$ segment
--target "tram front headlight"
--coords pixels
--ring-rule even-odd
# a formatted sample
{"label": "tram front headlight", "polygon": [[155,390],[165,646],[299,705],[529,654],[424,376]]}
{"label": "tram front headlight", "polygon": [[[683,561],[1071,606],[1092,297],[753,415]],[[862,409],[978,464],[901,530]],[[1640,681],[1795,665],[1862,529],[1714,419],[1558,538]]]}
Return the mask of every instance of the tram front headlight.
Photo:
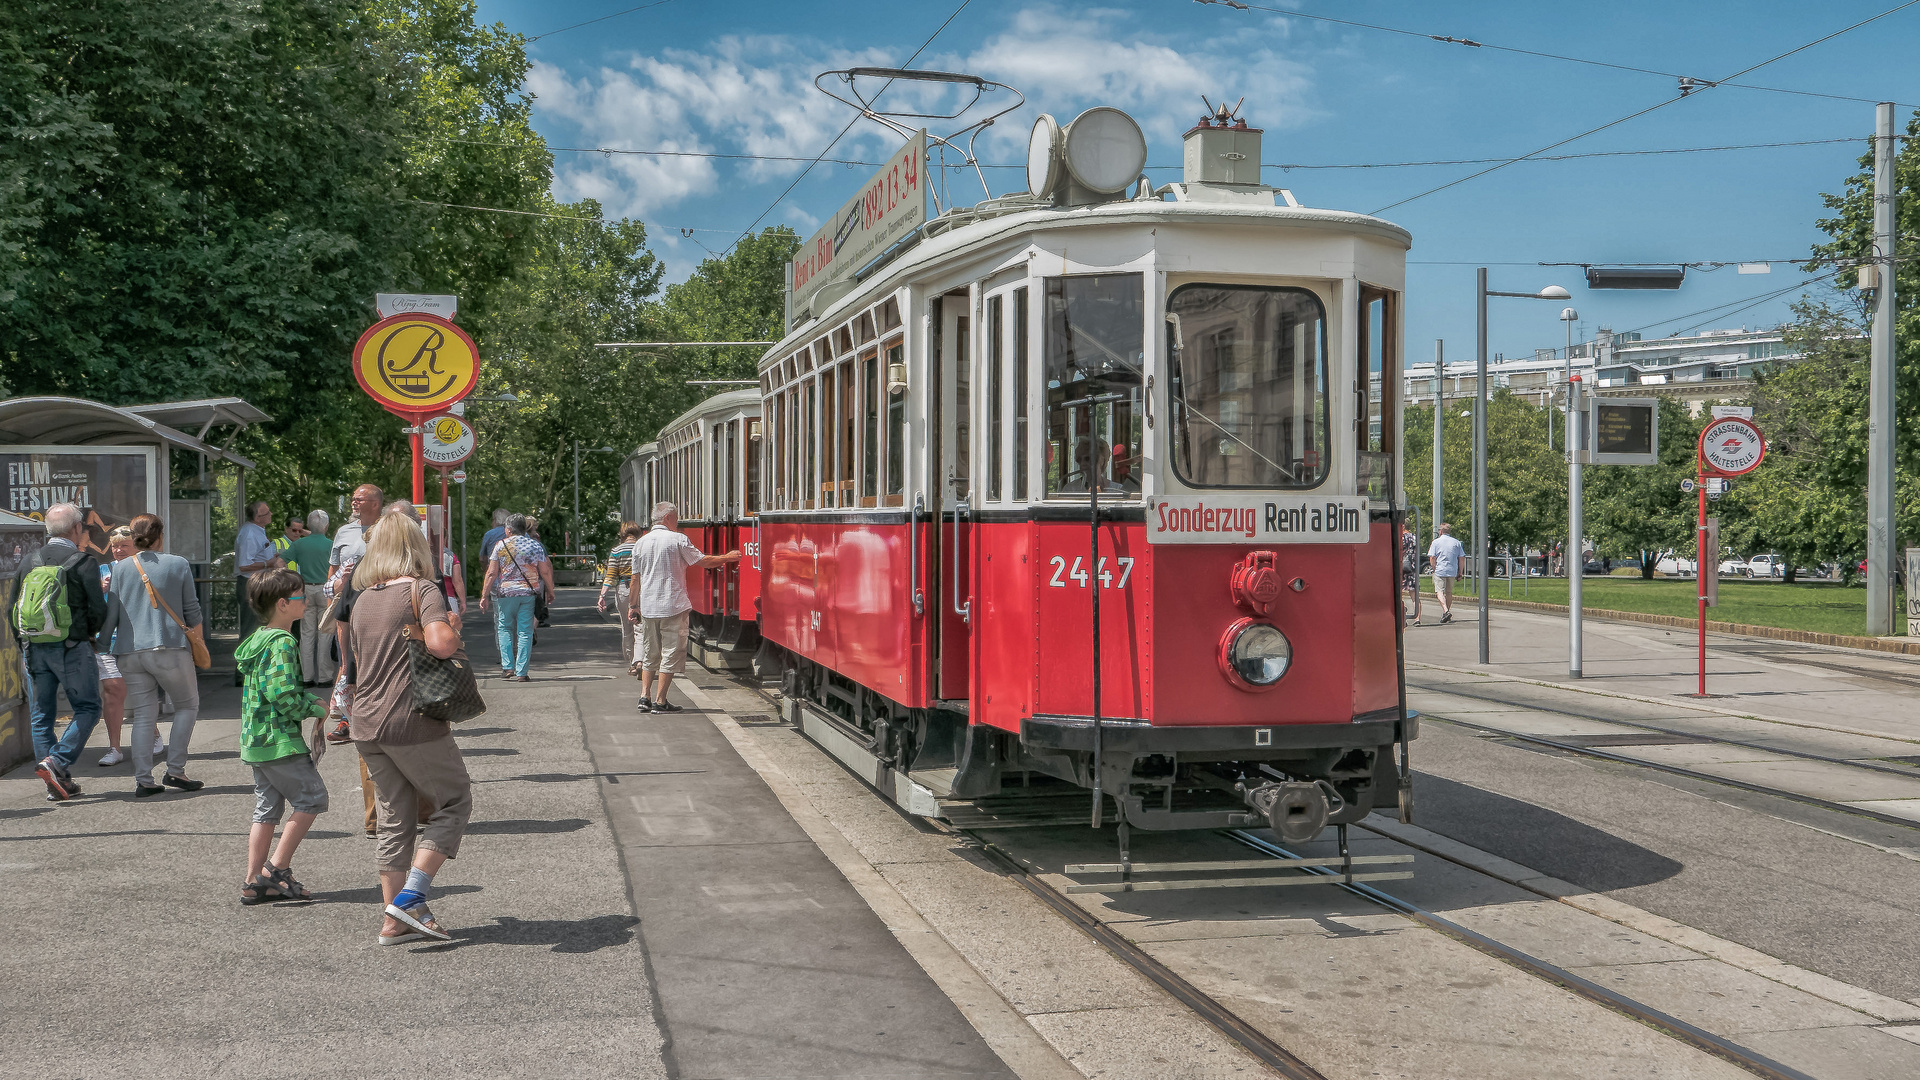
{"label": "tram front headlight", "polygon": [[1261,690],[1273,687],[1291,667],[1292,651],[1290,640],[1277,627],[1245,618],[1235,623],[1223,638],[1219,655],[1223,673],[1235,684],[1246,690]]}

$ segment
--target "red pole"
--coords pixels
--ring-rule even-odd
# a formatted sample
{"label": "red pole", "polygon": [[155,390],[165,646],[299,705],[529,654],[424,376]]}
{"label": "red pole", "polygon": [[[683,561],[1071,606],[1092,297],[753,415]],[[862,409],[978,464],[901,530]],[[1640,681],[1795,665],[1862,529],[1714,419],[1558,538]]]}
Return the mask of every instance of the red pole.
{"label": "red pole", "polygon": [[412,456],[412,502],[417,507],[423,505],[425,500],[425,489],[422,426],[425,418],[415,415],[413,419],[410,441]]}
{"label": "red pole", "polygon": [[1696,562],[1698,629],[1698,697],[1707,697],[1706,670],[1707,568],[1702,560],[1706,554],[1707,506],[1708,501],[1704,463],[1697,456],[1697,475],[1698,517],[1696,535]]}

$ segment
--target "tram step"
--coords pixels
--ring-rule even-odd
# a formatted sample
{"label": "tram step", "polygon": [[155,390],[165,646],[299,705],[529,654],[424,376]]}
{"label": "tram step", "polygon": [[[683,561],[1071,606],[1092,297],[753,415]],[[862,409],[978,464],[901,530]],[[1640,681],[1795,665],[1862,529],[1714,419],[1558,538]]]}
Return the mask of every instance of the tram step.
{"label": "tram step", "polygon": [[[1085,825],[1089,823],[1091,792],[1074,791],[1038,796],[1000,796],[974,800],[940,799],[941,816],[956,828],[969,830],[1048,827],[1067,825]],[[1103,821],[1109,823],[1118,821],[1111,800],[1103,800]]]}

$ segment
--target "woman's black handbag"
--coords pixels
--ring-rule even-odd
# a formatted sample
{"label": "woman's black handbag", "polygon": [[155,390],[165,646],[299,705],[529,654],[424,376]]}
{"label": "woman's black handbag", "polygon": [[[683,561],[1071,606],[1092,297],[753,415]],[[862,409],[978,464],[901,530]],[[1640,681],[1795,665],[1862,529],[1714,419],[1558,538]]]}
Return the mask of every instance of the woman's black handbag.
{"label": "woman's black handbag", "polygon": [[[436,657],[427,649],[419,605],[419,590],[415,588],[410,590],[415,620],[402,629],[407,642],[411,680],[412,708],[428,718],[450,723],[462,722],[483,714],[487,708],[478,690],[477,681],[469,662],[462,657],[444,658]],[[425,583],[417,580],[415,586]]]}

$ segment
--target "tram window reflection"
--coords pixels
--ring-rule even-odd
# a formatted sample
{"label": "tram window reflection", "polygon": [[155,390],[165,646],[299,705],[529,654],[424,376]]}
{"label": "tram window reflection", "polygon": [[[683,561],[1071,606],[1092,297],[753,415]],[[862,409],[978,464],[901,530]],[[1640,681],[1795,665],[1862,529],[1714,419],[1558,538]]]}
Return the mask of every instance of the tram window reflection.
{"label": "tram window reflection", "polygon": [[1002,496],[1002,423],[1005,351],[1004,342],[1003,297],[994,295],[987,300],[985,338],[987,383],[985,389],[987,416],[985,434],[986,466],[986,498],[997,502]]}
{"label": "tram window reflection", "polygon": [[869,351],[860,358],[860,382],[862,424],[861,439],[862,467],[859,492],[861,507],[875,506],[879,479],[879,434],[880,402],[879,359],[877,351]]}
{"label": "tram window reflection", "polygon": [[1178,288],[1168,299],[1167,331],[1172,412],[1171,456],[1175,472],[1187,485],[1201,487],[1312,488],[1324,481],[1328,462],[1327,371],[1324,310],[1317,296],[1303,289],[1253,286],[1191,285]]}
{"label": "tram window reflection", "polygon": [[[903,505],[906,444],[906,392],[887,393],[887,437],[885,455],[885,467],[887,476],[885,504],[892,506]],[[904,362],[904,345],[896,339],[887,349],[886,358],[888,367]]]}
{"label": "tram window reflection", "polygon": [[1030,380],[1028,368],[1029,351],[1028,342],[1029,314],[1028,289],[1023,287],[1014,291],[1013,346],[1014,398],[1013,463],[1013,499],[1026,502],[1028,495],[1029,437],[1031,433],[1028,422],[1029,409],[1028,400]]}
{"label": "tram window reflection", "polygon": [[[1086,494],[1095,483],[1101,492],[1124,500],[1141,497],[1141,460],[1144,377],[1144,277],[1136,273],[1047,278],[1045,285],[1043,357],[1046,383],[1047,495]],[[1087,398],[1121,395],[1118,400],[1085,404]]]}

